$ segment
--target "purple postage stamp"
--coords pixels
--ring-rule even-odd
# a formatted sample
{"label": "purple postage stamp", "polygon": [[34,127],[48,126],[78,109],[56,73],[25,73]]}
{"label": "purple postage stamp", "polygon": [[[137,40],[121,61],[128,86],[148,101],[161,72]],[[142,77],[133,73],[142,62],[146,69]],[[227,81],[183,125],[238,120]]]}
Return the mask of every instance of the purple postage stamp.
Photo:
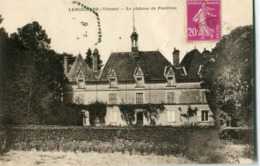
{"label": "purple postage stamp", "polygon": [[201,41],[216,41],[221,39],[221,0],[187,0],[187,40],[188,42]]}

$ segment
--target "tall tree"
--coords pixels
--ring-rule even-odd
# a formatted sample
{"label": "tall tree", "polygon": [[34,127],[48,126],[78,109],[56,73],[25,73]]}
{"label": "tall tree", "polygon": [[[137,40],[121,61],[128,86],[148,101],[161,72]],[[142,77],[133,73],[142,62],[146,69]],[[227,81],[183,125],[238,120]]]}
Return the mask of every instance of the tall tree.
{"label": "tall tree", "polygon": [[210,92],[207,96],[210,105],[215,114],[219,116],[218,118],[225,116],[220,112],[222,111],[233,118],[233,125],[252,125],[253,119],[254,110],[253,105],[254,100],[253,97],[253,92],[254,87],[253,82],[254,71],[253,66],[254,66],[253,59],[253,26],[245,26],[234,29],[229,35],[225,36],[218,42],[216,46],[211,53],[215,60],[214,62],[210,62],[206,64],[206,68],[204,76],[207,88],[209,88]]}
{"label": "tall tree", "polygon": [[97,48],[97,55],[98,53],[97,60],[98,69],[99,71],[102,67],[102,63],[101,56],[99,53],[99,52]]}
{"label": "tall tree", "polygon": [[[50,111],[52,107],[61,103],[61,92],[64,81],[63,64],[63,54],[58,54],[54,51],[49,49],[50,47],[50,40],[47,35],[38,22],[34,22],[29,24],[28,24],[21,28],[18,28],[18,33],[13,33],[9,39],[7,34],[0,32],[1,38],[0,36],[1,48],[1,59],[3,59],[1,69],[1,76],[3,75],[1,82],[1,93],[5,93],[5,98],[1,102],[5,102],[4,107],[5,105],[4,119],[9,119],[9,123],[15,123],[26,124],[31,123],[35,124],[40,123],[41,115]],[[6,40],[2,39],[6,38]]]}
{"label": "tall tree", "polygon": [[92,52],[90,48],[89,48],[86,54],[86,58],[85,61],[91,69],[93,66]]}
{"label": "tall tree", "polygon": [[38,22],[35,21],[29,24],[28,24],[21,28],[18,28],[18,33],[15,33],[11,34],[11,38],[15,43],[17,47],[21,49],[37,51],[50,48],[51,39],[49,38],[48,37],[46,33],[42,28]]}

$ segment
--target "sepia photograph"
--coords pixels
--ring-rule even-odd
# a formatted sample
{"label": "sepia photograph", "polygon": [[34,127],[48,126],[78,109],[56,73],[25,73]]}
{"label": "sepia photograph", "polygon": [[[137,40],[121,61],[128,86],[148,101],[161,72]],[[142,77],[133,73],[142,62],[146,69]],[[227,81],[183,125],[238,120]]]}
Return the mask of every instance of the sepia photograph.
{"label": "sepia photograph", "polygon": [[111,166],[134,165],[225,164],[256,164],[256,145],[255,56],[254,0],[92,0],[0,0],[0,166],[20,166]]}

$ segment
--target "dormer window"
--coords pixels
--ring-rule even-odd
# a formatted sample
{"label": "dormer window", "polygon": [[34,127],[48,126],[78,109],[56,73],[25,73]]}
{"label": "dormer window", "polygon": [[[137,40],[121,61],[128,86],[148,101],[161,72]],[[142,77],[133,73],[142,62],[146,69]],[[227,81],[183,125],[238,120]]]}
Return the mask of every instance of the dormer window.
{"label": "dormer window", "polygon": [[175,86],[176,82],[175,83],[175,78],[172,76],[168,77],[167,78],[167,86]]}
{"label": "dormer window", "polygon": [[142,69],[139,67],[137,67],[135,71],[134,76],[136,84],[136,88],[143,88],[144,86],[144,82],[145,84],[144,79],[144,75]]}
{"label": "dormer window", "polygon": [[143,85],[143,78],[139,77],[135,80],[137,80],[136,83],[137,87],[142,87]]}
{"label": "dormer window", "polygon": [[85,80],[83,79],[78,79],[78,88],[80,89],[84,89],[85,87]]}
{"label": "dormer window", "polygon": [[109,88],[117,88],[118,86],[118,82],[117,75],[114,69],[111,68],[108,74],[109,80]]}
{"label": "dormer window", "polygon": [[77,79],[78,89],[85,89],[85,76],[82,70],[79,70],[79,72],[77,76]]}
{"label": "dormer window", "polygon": [[117,79],[115,78],[110,78],[110,87],[113,88],[117,87],[118,86]]}
{"label": "dormer window", "polygon": [[176,86],[175,73],[172,66],[166,66],[165,70],[164,75],[167,81],[167,85],[165,86],[172,87]]}

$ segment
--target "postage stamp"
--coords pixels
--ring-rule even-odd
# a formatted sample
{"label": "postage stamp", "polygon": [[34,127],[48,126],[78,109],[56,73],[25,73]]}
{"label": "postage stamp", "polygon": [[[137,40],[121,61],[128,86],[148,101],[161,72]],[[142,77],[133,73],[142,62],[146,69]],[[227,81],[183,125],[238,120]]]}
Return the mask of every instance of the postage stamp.
{"label": "postage stamp", "polygon": [[221,39],[221,0],[187,0],[187,40],[188,42],[199,41],[216,41]]}

